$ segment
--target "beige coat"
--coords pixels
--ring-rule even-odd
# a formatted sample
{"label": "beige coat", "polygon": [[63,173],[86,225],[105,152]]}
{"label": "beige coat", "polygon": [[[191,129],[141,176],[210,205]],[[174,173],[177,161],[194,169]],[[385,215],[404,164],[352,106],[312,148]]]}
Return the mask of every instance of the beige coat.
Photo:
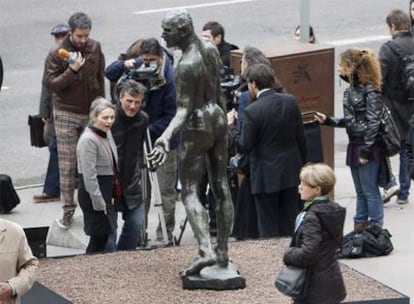
{"label": "beige coat", "polygon": [[8,282],[13,287],[17,294],[17,297],[5,302],[0,302],[2,304],[16,304],[20,303],[20,297],[31,288],[35,280],[39,265],[38,260],[33,255],[29,246],[23,228],[12,222],[0,218],[0,282]]}

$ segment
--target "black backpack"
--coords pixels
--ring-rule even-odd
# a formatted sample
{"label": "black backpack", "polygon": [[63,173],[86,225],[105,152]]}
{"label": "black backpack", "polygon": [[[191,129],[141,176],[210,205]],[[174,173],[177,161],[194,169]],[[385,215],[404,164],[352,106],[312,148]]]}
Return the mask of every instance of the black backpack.
{"label": "black backpack", "polygon": [[14,207],[20,203],[20,200],[14,188],[11,177],[8,175],[4,174],[0,174],[0,214],[9,213]]}
{"label": "black backpack", "polygon": [[360,232],[353,231],[344,236],[342,242],[342,247],[337,253],[337,258],[351,258],[372,257],[388,255],[393,249],[393,245],[391,241],[391,235],[387,229],[380,230],[370,227],[369,228]]}
{"label": "black backpack", "polygon": [[391,50],[398,55],[400,60],[401,78],[401,89],[404,90],[407,98],[407,102],[414,102],[414,54],[407,54],[393,41],[388,41],[387,43]]}

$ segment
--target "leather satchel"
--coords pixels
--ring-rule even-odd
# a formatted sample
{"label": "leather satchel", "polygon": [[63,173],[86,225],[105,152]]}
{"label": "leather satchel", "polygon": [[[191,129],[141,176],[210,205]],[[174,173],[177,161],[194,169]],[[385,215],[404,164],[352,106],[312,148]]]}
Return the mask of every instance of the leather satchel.
{"label": "leather satchel", "polygon": [[275,286],[281,293],[294,299],[302,299],[306,297],[307,287],[309,280],[309,272],[310,272],[308,268],[303,268],[289,265],[291,266],[284,265],[279,273],[275,282]]}
{"label": "leather satchel", "polygon": [[401,140],[398,128],[392,116],[390,111],[386,105],[384,105],[383,111],[381,119],[380,132],[386,155],[389,157],[393,156],[399,153],[400,149]]}
{"label": "leather satchel", "polygon": [[44,140],[44,134],[43,136],[44,130],[44,123],[41,116],[39,115],[28,115],[28,124],[30,127],[30,134],[31,146],[37,147],[39,148],[47,146],[46,142]]}

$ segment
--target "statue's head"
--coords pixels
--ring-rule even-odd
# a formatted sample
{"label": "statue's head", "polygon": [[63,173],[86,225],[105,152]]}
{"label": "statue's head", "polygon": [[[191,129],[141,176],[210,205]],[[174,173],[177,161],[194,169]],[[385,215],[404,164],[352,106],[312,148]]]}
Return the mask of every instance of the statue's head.
{"label": "statue's head", "polygon": [[168,12],[162,21],[162,26],[163,30],[162,37],[165,41],[168,47],[178,46],[179,42],[185,40],[185,38],[190,37],[194,32],[193,24],[192,19],[188,12],[183,9],[179,9]]}

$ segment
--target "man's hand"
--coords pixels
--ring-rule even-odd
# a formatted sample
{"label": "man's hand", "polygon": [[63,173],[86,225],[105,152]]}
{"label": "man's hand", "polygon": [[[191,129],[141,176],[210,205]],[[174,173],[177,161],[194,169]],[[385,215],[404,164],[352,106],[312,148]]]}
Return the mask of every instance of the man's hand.
{"label": "man's hand", "polygon": [[73,63],[69,64],[70,69],[71,69],[76,72],[78,72],[82,66],[83,66],[85,62],[85,58],[83,58],[81,53],[79,52],[77,52],[77,57],[75,61]]}
{"label": "man's hand", "polygon": [[233,109],[227,113],[228,126],[229,125],[233,125],[238,117],[237,118],[238,114],[237,111],[234,109]]}
{"label": "man's hand", "polygon": [[12,298],[12,290],[11,286],[7,283],[0,282],[0,302],[8,300]]}
{"label": "man's hand", "polygon": [[124,67],[127,69],[131,69],[135,68],[136,63],[135,59],[127,59],[129,60],[125,60],[124,63]]}
{"label": "man's hand", "polygon": [[155,142],[153,150],[149,152],[147,156],[148,158],[149,163],[150,161],[151,166],[157,167],[163,164],[165,161],[167,157],[167,153],[169,152],[169,140],[161,136]]}

